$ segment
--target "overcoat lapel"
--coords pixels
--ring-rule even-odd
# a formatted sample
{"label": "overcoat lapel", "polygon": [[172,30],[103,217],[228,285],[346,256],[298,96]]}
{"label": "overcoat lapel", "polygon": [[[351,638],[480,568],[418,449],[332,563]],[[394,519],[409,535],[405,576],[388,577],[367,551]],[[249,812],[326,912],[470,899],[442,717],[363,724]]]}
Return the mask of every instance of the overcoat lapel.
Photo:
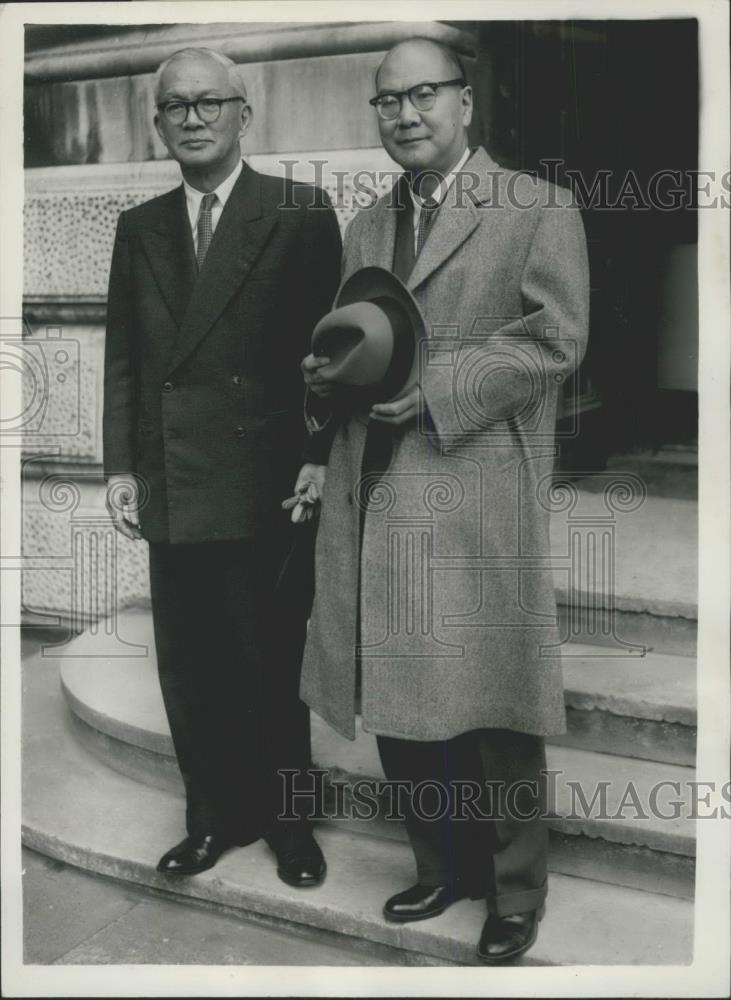
{"label": "overcoat lapel", "polygon": [[412,292],[451,256],[476,228],[480,221],[478,210],[469,201],[464,205],[454,205],[452,196],[455,185],[453,184],[445,201],[435,218],[431,232],[415,262],[414,267],[406,283]]}
{"label": "overcoat lapel", "polygon": [[193,243],[185,201],[184,189],[182,185],[170,193],[166,201],[159,210],[158,217],[150,227],[141,233],[141,240],[152,271],[161,293],[178,327],[182,322],[195,280],[196,268]]}
{"label": "overcoat lapel", "polygon": [[253,265],[270,236],[277,221],[275,214],[263,214],[261,200],[261,185],[257,173],[245,165],[234,187],[223,211],[206,256],[204,264],[197,276],[182,321],[169,366],[170,372],[181,363],[207,334]]}
{"label": "overcoat lapel", "polygon": [[[481,208],[493,200],[494,189],[503,171],[480,146],[469,159],[459,173],[469,175],[460,182],[459,176],[450,187],[442,207],[435,218],[432,230],[416,262],[407,284],[412,291],[420,285],[455,252],[487,215]],[[381,199],[369,215],[369,224],[363,235],[363,257],[361,266],[376,265],[392,271],[396,236],[397,209],[409,195],[406,176],[401,175],[389,194]]]}

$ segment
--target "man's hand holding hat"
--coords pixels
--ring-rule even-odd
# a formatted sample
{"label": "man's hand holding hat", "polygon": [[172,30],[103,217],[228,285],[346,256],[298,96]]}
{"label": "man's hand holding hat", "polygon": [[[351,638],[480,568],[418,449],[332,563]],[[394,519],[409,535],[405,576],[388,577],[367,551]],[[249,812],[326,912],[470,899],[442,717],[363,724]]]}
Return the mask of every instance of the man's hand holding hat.
{"label": "man's hand holding hat", "polygon": [[425,323],[417,303],[405,285],[392,272],[370,265],[353,273],[341,287],[331,312],[322,318],[313,331],[310,354],[303,361],[301,367],[308,391],[305,401],[305,420],[311,433],[322,428],[332,414],[330,407],[317,404],[333,404],[337,395],[338,405],[368,407],[372,419],[392,425],[400,425],[416,418],[423,409],[422,394],[417,382],[418,370],[418,343],[425,338]]}
{"label": "man's hand holding hat", "polygon": [[402,396],[390,402],[374,404],[369,415],[371,419],[392,425],[401,425],[419,416],[425,408],[421,386],[417,383]]}
{"label": "man's hand holding hat", "polygon": [[306,386],[321,399],[330,398],[336,389],[336,383],[329,380],[320,373],[320,369],[330,364],[330,357],[317,357],[311,354],[304,358],[301,364],[301,368]]}

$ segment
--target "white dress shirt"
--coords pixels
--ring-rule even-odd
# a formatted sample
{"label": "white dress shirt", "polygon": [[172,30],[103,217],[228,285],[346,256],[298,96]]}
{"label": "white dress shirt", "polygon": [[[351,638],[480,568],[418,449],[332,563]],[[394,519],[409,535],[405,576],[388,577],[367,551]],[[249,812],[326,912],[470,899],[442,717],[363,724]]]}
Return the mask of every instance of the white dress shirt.
{"label": "white dress shirt", "polygon": [[[217,196],[211,210],[211,218],[212,229],[214,233],[226,202],[243,168],[243,161],[239,160],[237,165],[229,175],[212,193]],[[196,255],[198,248],[198,234],[197,229],[202,200],[206,192],[199,191],[191,186],[187,181],[183,180],[188,214],[192,233],[194,248]]]}
{"label": "white dress shirt", "polygon": [[410,184],[409,191],[413,204],[413,222],[414,244],[415,252],[417,249],[417,235],[422,206],[426,201],[441,204],[455,178],[456,174],[460,171],[471,155],[472,150],[468,147],[452,170],[441,180],[436,188],[428,198],[422,198],[414,192]]}

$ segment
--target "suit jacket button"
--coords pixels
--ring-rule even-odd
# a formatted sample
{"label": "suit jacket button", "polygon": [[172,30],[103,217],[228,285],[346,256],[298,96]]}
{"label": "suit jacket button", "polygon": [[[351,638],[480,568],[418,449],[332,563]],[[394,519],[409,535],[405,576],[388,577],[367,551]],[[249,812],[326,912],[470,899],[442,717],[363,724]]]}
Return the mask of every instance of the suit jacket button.
{"label": "suit jacket button", "polygon": [[238,386],[241,385],[243,381],[242,376],[237,374],[232,377],[232,380],[234,384]]}
{"label": "suit jacket button", "polygon": [[168,393],[172,391],[174,387],[172,383],[168,381],[167,381],[163,383],[162,388],[163,391]]}
{"label": "suit jacket button", "polygon": [[247,432],[245,427],[241,425],[236,427],[236,435],[240,438],[245,437]]}

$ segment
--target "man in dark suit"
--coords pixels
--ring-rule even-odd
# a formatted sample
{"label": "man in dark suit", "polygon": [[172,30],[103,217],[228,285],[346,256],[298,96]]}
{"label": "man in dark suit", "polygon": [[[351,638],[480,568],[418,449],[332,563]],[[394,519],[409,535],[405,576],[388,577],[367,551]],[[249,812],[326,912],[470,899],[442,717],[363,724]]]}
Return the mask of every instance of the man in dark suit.
{"label": "man in dark suit", "polygon": [[110,511],[121,534],[149,541],[151,598],[160,683],[186,793],[187,837],[163,856],[157,869],[168,874],[194,874],[211,867],[225,850],[265,837],[277,856],[279,876],[292,885],[314,885],[323,879],[326,865],[305,817],[283,819],[282,769],[303,770],[310,765],[309,717],[297,694],[309,598],[305,576],[291,573],[295,539],[307,560],[308,525],[293,526],[280,504],[290,494],[302,460],[302,388],[299,367],[314,325],[330,306],[338,282],[341,244],[336,218],[322,191],[259,174],[241,161],[239,139],[249,129],[252,113],[238,68],[226,57],[209,49],[186,49],[172,55],[160,66],[155,80],[156,128],[171,156],[180,163],[184,185],[120,215],[111,267],[105,364],[104,459]]}

